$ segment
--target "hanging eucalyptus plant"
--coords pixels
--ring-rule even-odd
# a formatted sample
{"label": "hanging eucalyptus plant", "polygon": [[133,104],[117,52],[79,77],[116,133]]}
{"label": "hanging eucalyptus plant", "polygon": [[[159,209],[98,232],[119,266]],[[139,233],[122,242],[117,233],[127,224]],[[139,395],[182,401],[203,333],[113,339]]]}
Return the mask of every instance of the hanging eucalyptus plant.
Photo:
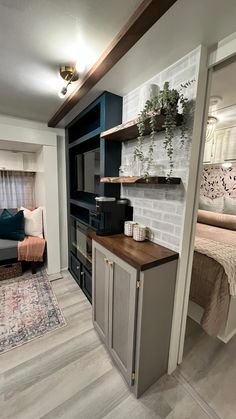
{"label": "hanging eucalyptus plant", "polygon": [[[153,156],[155,141],[155,135],[157,131],[156,122],[156,115],[163,115],[165,120],[163,127],[165,131],[165,137],[163,145],[167,153],[169,161],[169,172],[167,177],[171,176],[173,172],[173,140],[178,122],[178,110],[180,106],[182,109],[182,114],[180,126],[181,140],[181,144],[183,145],[187,136],[187,120],[189,100],[184,95],[183,90],[187,88],[192,84],[194,80],[192,80],[181,85],[179,90],[169,88],[169,82],[165,82],[163,90],[160,90],[159,94],[146,101],[144,108],[139,115],[138,120],[138,133],[139,133],[137,145],[134,151],[134,159],[142,162],[146,161],[145,176],[148,176],[150,168],[153,162]],[[144,137],[147,123],[150,127],[150,141],[148,151],[148,156],[146,159],[143,152]]]}

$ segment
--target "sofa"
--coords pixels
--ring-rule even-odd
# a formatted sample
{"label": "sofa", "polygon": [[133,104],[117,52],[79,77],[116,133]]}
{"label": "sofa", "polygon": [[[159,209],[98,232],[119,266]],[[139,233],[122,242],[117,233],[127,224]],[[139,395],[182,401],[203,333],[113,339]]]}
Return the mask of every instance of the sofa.
{"label": "sofa", "polygon": [[[31,266],[31,270],[33,274],[36,273],[37,263],[41,263],[34,260],[28,259],[24,259],[20,258],[19,260],[18,241],[16,240],[12,240],[4,239],[0,238],[0,265],[6,264],[10,262],[16,261],[18,260],[23,261],[27,260],[27,262],[29,262]],[[37,246],[37,240],[42,240],[46,241],[43,239],[36,239],[38,238],[28,236],[27,239],[29,242],[30,247],[31,245],[35,246],[35,241]],[[8,210],[12,215],[16,214],[18,210],[16,209],[10,209]],[[1,208],[0,211],[0,216],[3,210]]]}
{"label": "sofa", "polygon": [[[8,260],[17,259],[18,255],[18,242],[14,240],[10,240],[2,239],[0,237],[0,262]],[[13,214],[17,213],[17,209],[10,209],[9,211]],[[0,216],[3,210],[4,209],[0,209]]]}
{"label": "sofa", "polygon": [[18,243],[17,241],[2,239],[0,239],[0,262],[13,259],[17,259],[18,255]]}

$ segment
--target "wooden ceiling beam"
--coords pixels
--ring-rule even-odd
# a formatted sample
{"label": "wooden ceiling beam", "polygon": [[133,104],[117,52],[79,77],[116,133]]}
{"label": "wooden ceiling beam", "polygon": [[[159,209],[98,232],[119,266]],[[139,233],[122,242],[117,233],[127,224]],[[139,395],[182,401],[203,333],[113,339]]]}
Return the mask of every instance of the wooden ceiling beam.
{"label": "wooden ceiling beam", "polygon": [[51,118],[48,123],[48,127],[56,127],[57,125],[70,111],[102,78],[134,45],[164,14],[177,0],[144,0],[132,15],[127,22],[118,33],[98,60],[83,78],[81,82],[77,87],[64,102],[62,105]]}

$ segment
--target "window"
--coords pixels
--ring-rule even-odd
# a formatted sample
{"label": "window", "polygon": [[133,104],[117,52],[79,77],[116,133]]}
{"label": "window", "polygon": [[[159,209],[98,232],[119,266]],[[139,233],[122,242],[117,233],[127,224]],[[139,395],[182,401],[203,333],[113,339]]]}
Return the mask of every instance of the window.
{"label": "window", "polygon": [[34,189],[35,177],[35,173],[30,172],[8,171],[0,171],[0,208],[19,208],[20,206],[31,207],[35,207],[35,198]]}

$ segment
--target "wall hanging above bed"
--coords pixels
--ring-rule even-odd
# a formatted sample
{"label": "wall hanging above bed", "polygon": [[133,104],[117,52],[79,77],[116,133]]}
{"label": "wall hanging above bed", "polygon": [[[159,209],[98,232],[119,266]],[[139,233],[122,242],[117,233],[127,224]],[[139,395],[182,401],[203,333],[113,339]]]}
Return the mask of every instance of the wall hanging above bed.
{"label": "wall hanging above bed", "polygon": [[224,196],[230,196],[236,198],[236,164],[229,168],[224,168],[220,165],[207,167],[204,167],[203,171],[201,184],[200,189],[200,195],[203,195],[209,198],[213,199]]}

